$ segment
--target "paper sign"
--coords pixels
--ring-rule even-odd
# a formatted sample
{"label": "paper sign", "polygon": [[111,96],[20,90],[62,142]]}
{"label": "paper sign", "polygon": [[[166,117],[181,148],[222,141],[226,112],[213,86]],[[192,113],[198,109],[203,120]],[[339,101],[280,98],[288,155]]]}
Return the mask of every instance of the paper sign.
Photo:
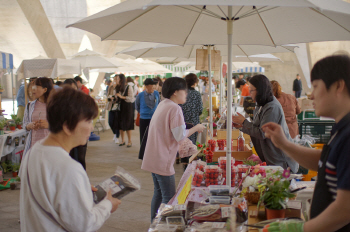
{"label": "paper sign", "polygon": [[224,228],[226,223],[224,222],[214,222],[212,226],[212,228]]}
{"label": "paper sign", "polygon": [[221,210],[222,218],[228,218],[230,216],[231,208],[232,207],[221,207]]}
{"label": "paper sign", "polygon": [[192,174],[191,174],[182,190],[181,191],[177,199],[178,199],[178,204],[184,204],[186,201],[188,195],[191,190],[192,176]]}

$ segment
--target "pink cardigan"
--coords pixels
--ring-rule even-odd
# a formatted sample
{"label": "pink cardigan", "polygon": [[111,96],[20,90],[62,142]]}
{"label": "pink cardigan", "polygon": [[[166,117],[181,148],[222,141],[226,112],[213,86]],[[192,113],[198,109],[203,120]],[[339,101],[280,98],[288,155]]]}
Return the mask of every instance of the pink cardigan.
{"label": "pink cardigan", "polygon": [[179,142],[188,136],[188,130],[186,130],[182,109],[179,105],[168,99],[164,99],[158,106],[151,120],[148,133],[148,137],[141,169],[157,174],[165,176],[175,175],[174,164],[179,146]]}

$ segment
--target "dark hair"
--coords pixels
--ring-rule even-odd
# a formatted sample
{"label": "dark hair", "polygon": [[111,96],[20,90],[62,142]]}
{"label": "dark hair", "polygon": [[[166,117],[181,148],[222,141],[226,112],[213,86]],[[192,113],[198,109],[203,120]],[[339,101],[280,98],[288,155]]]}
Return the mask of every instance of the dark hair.
{"label": "dark hair", "polygon": [[134,83],[134,80],[129,76],[128,75],[127,80],[128,84],[130,82]]}
{"label": "dark hair", "polygon": [[242,79],[238,81],[236,85],[236,88],[240,88],[240,87],[245,85],[246,83],[247,82],[243,79]]}
{"label": "dark hair", "polygon": [[192,87],[194,84],[198,83],[198,78],[196,74],[192,73],[189,74],[185,76],[186,83],[188,88]]}
{"label": "dark hair", "polygon": [[157,80],[160,87],[164,86],[163,85],[163,82],[161,77],[160,76],[156,76],[158,77],[153,78]]}
{"label": "dark hair", "polygon": [[253,77],[249,76],[246,78],[247,83],[248,82],[250,82],[250,79]]}
{"label": "dark hair", "polygon": [[58,86],[60,86],[64,83],[61,81],[56,81],[56,83],[54,83]]}
{"label": "dark hair", "polygon": [[277,98],[279,98],[281,96],[282,90],[281,86],[280,85],[277,81],[274,80],[270,82],[272,87],[273,93],[273,95]]}
{"label": "dark hair", "polygon": [[72,78],[69,79],[67,79],[62,83],[65,84],[66,84],[70,86],[73,84],[77,87],[78,90],[78,87],[76,81]]}
{"label": "dark hair", "polygon": [[50,78],[44,77],[39,78],[35,79],[34,84],[35,85],[37,86],[41,86],[43,88],[47,88],[47,91],[43,94],[45,103],[47,103],[47,100],[53,87],[52,79]]}
{"label": "dark hair", "polygon": [[76,82],[80,81],[78,82],[83,83],[83,79],[79,76],[75,76],[74,79]]}
{"label": "dark hair", "polygon": [[79,122],[83,120],[91,120],[97,117],[98,113],[98,107],[93,98],[86,94],[80,91],[74,89],[70,87],[63,87],[63,88],[54,92],[50,97],[48,101],[46,109],[47,113],[47,118],[49,125],[49,131],[53,133],[58,133],[63,130],[63,126],[65,123],[70,131],[74,130]]}
{"label": "dark hair", "polygon": [[122,92],[125,90],[126,84],[126,79],[124,74],[118,74],[119,78],[119,82],[117,86],[116,87],[116,91],[117,93]]}
{"label": "dark hair", "polygon": [[256,93],[256,101],[258,106],[263,106],[269,102],[273,101],[273,95],[271,86],[270,82],[266,76],[261,74],[260,75],[256,75],[251,78],[250,83],[252,85],[256,88],[257,92]]}
{"label": "dark hair", "polygon": [[140,77],[137,75],[136,74],[135,79]]}
{"label": "dark hair", "polygon": [[346,55],[335,55],[333,56],[329,56],[322,59],[317,62],[314,66],[311,71],[311,82],[318,80],[322,80],[325,84],[327,91],[336,81],[344,80],[347,90],[350,95],[350,57]]}
{"label": "dark hair", "polygon": [[168,78],[164,83],[162,89],[162,96],[169,99],[176,91],[181,90],[186,90],[187,88],[186,82],[184,79],[177,77],[170,77],[172,78]]}

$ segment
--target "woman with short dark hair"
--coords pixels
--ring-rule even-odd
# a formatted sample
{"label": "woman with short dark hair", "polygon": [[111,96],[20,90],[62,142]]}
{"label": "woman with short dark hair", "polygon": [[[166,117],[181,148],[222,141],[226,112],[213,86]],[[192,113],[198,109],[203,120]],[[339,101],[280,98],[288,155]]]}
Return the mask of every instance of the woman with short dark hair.
{"label": "woman with short dark hair", "polygon": [[244,116],[240,115],[232,117],[234,123],[241,125],[242,131],[251,136],[252,141],[260,159],[270,165],[275,165],[280,166],[286,169],[290,167],[293,173],[298,172],[299,164],[287,156],[268,139],[267,140],[262,129],[263,125],[269,122],[274,122],[282,126],[284,132],[288,140],[292,140],[290,136],[289,131],[281,105],[273,94],[270,82],[266,76],[262,75],[256,75],[250,79],[249,86],[249,91],[252,98],[257,104],[254,114],[252,122],[249,122]]}
{"label": "woman with short dark hair", "polygon": [[98,115],[98,108],[93,98],[80,91],[75,90],[69,87],[65,87],[52,94],[49,99],[46,110],[50,133],[46,138],[36,143],[24,158],[22,162],[20,172],[21,182],[20,209],[21,231],[97,231],[109,217],[118,207],[121,202],[117,199],[112,197],[111,191],[108,192],[106,198],[98,204],[94,205],[93,200],[93,195],[91,190],[96,191],[96,188],[91,187],[90,182],[86,173],[82,166],[71,158],[68,153],[74,147],[85,144],[88,139],[93,128],[92,120]]}
{"label": "woman with short dark hair", "polygon": [[182,110],[179,104],[184,104],[186,101],[187,89],[186,82],[183,78],[173,77],[167,79],[163,85],[162,92],[164,99],[158,106],[152,117],[149,128],[148,137],[141,168],[152,173],[154,185],[154,193],[151,205],[151,219],[153,220],[161,203],[168,203],[169,201],[175,194],[176,189],[175,184],[175,175],[174,164],[179,146],[179,142],[196,132],[201,132],[204,130],[204,126],[200,124],[197,125],[188,130],[186,128]]}
{"label": "woman with short dark hair", "polygon": [[52,79],[46,77],[36,78],[32,87],[32,95],[35,100],[31,102],[26,106],[23,121],[23,126],[29,133],[26,140],[25,149],[23,154],[23,158],[29,149],[38,141],[44,138],[49,134],[49,129],[48,131],[49,126],[46,117],[46,104],[50,93],[53,88]]}

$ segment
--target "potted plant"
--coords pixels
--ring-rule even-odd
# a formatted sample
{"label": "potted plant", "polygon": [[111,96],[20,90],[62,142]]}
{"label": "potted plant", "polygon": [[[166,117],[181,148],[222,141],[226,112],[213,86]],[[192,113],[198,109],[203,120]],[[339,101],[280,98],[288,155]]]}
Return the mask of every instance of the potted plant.
{"label": "potted plant", "polygon": [[9,126],[11,131],[15,131],[16,129],[16,124],[12,122],[9,124]]}
{"label": "potted plant", "polygon": [[285,212],[287,201],[290,198],[296,196],[289,191],[290,182],[288,179],[290,175],[290,170],[288,169],[282,173],[278,171],[271,177],[266,176],[266,183],[265,181],[266,186],[265,190],[260,199],[258,206],[261,202],[265,204],[266,215],[268,220],[278,218],[285,218]]}
{"label": "potted plant", "polygon": [[19,118],[17,117],[13,120],[15,120],[15,123],[18,129],[22,129],[22,120]]}
{"label": "potted plant", "polygon": [[0,119],[0,135],[3,135],[4,133],[4,129],[6,124],[6,120],[4,119]]}
{"label": "potted plant", "polygon": [[17,177],[18,176],[18,172],[20,167],[20,163],[15,163],[13,164],[12,165],[12,175],[13,177]]}

